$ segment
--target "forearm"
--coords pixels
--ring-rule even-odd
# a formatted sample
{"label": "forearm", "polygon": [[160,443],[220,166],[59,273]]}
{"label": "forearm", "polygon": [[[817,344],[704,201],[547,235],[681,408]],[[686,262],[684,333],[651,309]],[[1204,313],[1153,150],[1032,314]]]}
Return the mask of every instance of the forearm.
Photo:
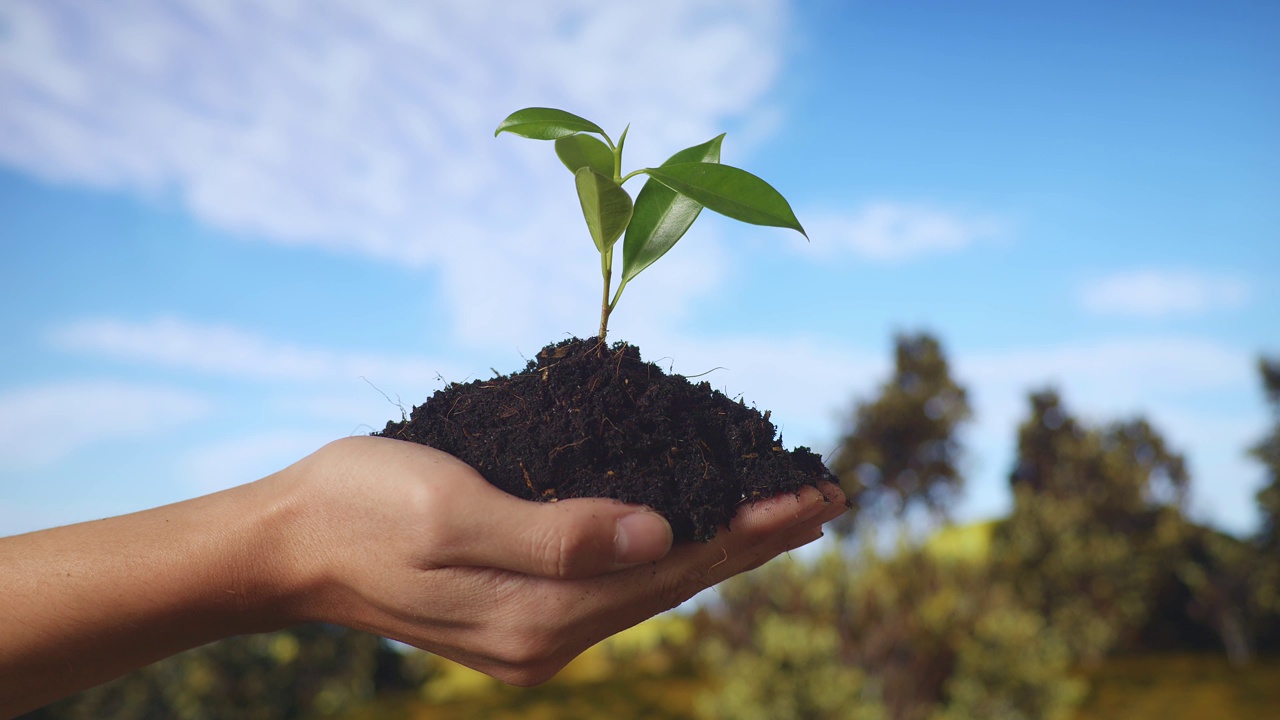
{"label": "forearm", "polygon": [[576,655],[604,637],[676,605],[702,589],[819,537],[822,524],[845,509],[838,488],[828,488],[830,503],[811,487],[742,509],[733,527],[710,543],[672,548],[670,525],[649,511],[596,497],[535,504],[506,495],[457,459],[423,446],[384,438],[356,437],[336,441],[269,478],[217,494],[127,516],[0,539],[0,720],[173,654],[230,635],[273,630],[303,621],[325,621],[374,632],[450,657],[508,682],[528,685],[545,680]]}
{"label": "forearm", "polygon": [[130,515],[0,539],[0,629],[0,718],[17,714],[176,653],[227,636],[275,629],[288,623],[288,574],[282,529],[293,511],[287,498],[268,483],[256,483],[220,493]]}

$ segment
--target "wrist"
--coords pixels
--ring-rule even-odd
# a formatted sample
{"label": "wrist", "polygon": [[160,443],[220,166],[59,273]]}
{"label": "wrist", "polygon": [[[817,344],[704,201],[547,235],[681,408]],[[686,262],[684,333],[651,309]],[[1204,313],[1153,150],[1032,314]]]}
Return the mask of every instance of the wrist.
{"label": "wrist", "polygon": [[242,553],[236,560],[243,590],[244,605],[241,610],[251,627],[247,632],[269,632],[297,624],[321,619],[315,609],[318,592],[324,585],[324,574],[317,560],[320,554],[314,542],[317,524],[296,469],[291,467],[256,482],[236,489],[244,491],[235,500],[238,516],[244,519]]}

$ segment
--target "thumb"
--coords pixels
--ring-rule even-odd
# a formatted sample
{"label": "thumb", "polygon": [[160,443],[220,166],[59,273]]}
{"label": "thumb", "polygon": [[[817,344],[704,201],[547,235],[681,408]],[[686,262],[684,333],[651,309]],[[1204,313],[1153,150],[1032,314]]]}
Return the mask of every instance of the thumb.
{"label": "thumb", "polygon": [[495,493],[476,506],[480,516],[469,518],[467,531],[453,536],[465,538],[459,543],[454,543],[448,564],[491,567],[550,578],[568,579],[594,576],[657,560],[667,554],[672,544],[672,531],[668,522],[660,515],[646,508],[601,498],[581,498],[549,503],[525,501],[495,489]]}

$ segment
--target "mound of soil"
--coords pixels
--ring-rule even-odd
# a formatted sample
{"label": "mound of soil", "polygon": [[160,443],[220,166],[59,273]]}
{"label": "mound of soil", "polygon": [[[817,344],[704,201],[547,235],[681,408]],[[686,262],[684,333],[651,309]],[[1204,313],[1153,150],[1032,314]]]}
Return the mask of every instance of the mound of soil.
{"label": "mound of soil", "polygon": [[522,372],[464,384],[452,383],[415,408],[407,422],[390,422],[379,435],[417,442],[448,452],[477,469],[489,482],[511,494],[528,500],[549,501],[578,497],[606,497],[649,506],[669,519],[677,540],[710,540],[720,525],[727,525],[740,504],[834,480],[817,455],[805,447],[785,451],[768,416],[729,398],[705,382],[695,384],[678,375],[669,375],[655,364],[643,362],[637,347],[619,343],[606,350],[595,338],[567,340],[544,348]]}

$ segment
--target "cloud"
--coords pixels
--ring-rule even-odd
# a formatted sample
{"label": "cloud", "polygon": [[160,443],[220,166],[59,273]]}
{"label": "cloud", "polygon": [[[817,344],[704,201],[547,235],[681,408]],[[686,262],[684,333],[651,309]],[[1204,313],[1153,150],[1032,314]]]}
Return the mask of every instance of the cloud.
{"label": "cloud", "polygon": [[1252,355],[1211,340],[1193,337],[1157,336],[1142,338],[1121,338],[1037,348],[1016,348],[991,352],[965,354],[960,361],[963,372],[974,381],[1027,390],[1050,384],[1075,386],[1113,407],[1131,405],[1152,393],[1186,396],[1200,391],[1252,386],[1254,369]]}
{"label": "cloud", "polygon": [[1007,231],[1008,222],[993,216],[964,214],[924,204],[877,200],[865,204],[851,214],[813,212],[805,223],[814,241],[805,247],[813,252],[827,254],[840,251],[849,251],[866,260],[887,263],[901,262],[960,251],[977,243],[1002,237]]}
{"label": "cloud", "polygon": [[192,491],[202,494],[215,492],[256,480],[284,468],[310,454],[335,438],[326,433],[295,430],[278,430],[237,437],[206,444],[192,450],[179,460],[179,475]]}
{"label": "cloud", "polygon": [[[58,0],[16,0],[0,7],[0,162],[51,180],[174,198],[205,223],[271,242],[322,248],[439,270],[461,339],[479,344],[542,337],[562,329],[599,272],[566,174],[547,144],[491,134],[501,117],[524,105],[558,105],[590,117],[615,133],[631,121],[627,166],[657,163],[678,148],[704,141],[747,115],[777,120],[762,104],[779,71],[787,22],[783,0],[656,0],[644,3],[559,2],[514,4],[489,0],[282,3],[144,0],[112,7]],[[672,288],[672,294],[686,298],[694,289]]]}
{"label": "cloud", "polygon": [[65,381],[0,393],[0,465],[19,468],[32,468],[51,465],[82,448],[98,443],[149,437],[204,417],[210,410],[210,403],[202,396],[186,391],[171,388],[106,381]]}
{"label": "cloud", "polygon": [[1248,301],[1250,289],[1246,281],[1234,276],[1186,270],[1141,269],[1115,273],[1090,280],[1082,284],[1077,291],[1078,303],[1085,309],[1096,314],[1147,317],[1163,317],[1179,315],[1198,315],[1214,310],[1241,308]]}
{"label": "cloud", "polygon": [[170,317],[143,322],[111,319],[84,320],[54,329],[48,334],[54,345],[63,349],[111,359],[243,380],[299,383],[345,381],[363,377],[393,386],[402,385],[421,386],[424,378],[432,379],[441,374],[457,377],[464,375],[447,362],[414,357],[338,351],[294,345],[270,339],[253,332],[227,325],[203,323]]}

